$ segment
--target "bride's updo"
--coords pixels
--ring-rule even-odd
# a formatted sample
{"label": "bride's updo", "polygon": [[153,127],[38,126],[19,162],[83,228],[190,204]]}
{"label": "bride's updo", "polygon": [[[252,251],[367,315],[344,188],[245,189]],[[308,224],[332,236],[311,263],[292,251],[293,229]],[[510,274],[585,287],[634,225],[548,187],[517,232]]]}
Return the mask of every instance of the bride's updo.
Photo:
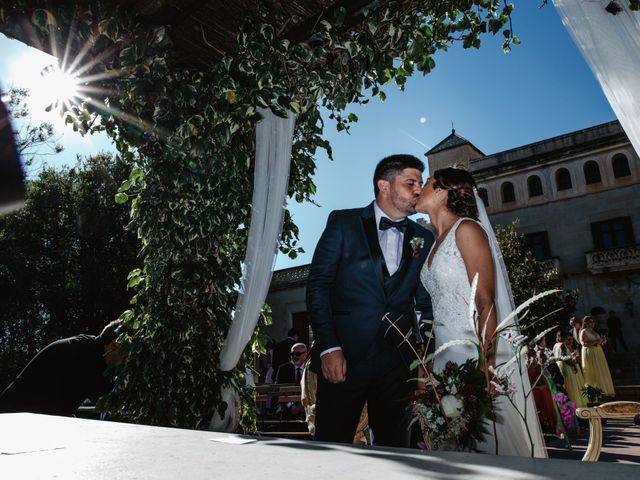
{"label": "bride's updo", "polygon": [[474,179],[468,171],[456,168],[443,168],[433,172],[432,176],[435,181],[434,187],[443,189],[448,191],[447,208],[456,215],[462,217],[467,217],[478,221],[478,212],[474,192],[473,190],[476,186]]}

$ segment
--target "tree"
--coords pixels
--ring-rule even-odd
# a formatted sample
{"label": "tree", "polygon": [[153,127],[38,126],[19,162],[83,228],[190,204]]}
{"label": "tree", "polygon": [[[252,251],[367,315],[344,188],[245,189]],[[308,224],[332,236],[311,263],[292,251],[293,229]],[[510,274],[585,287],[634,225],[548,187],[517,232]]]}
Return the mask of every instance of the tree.
{"label": "tree", "polygon": [[6,103],[7,108],[12,118],[14,125],[20,125],[15,133],[16,135],[16,146],[20,155],[27,166],[31,165],[36,157],[54,155],[62,152],[65,148],[59,143],[60,137],[55,132],[52,122],[43,122],[39,124],[34,124],[31,119],[27,101],[30,94],[28,89],[13,87],[7,93],[8,100]]}
{"label": "tree", "polygon": [[0,218],[0,351],[0,390],[13,378],[39,349],[56,339],[81,333],[98,334],[105,324],[119,316],[129,303],[130,295],[126,287],[127,273],[136,266],[139,244],[134,234],[125,230],[128,220],[128,209],[113,203],[114,196],[122,181],[128,177],[129,168],[121,159],[103,154],[79,160],[75,167],[60,170],[46,168],[35,178],[28,181],[26,202],[21,210]]}
{"label": "tree", "polygon": [[[562,288],[559,273],[555,267],[550,267],[547,263],[539,261],[525,248],[525,237],[517,232],[517,221],[505,226],[497,226],[495,230],[496,236],[508,271],[516,307],[535,295],[545,291]],[[568,321],[575,310],[579,292],[575,289],[557,294],[547,296],[531,305],[528,314],[519,321],[523,331],[531,337],[554,325],[568,325]]]}

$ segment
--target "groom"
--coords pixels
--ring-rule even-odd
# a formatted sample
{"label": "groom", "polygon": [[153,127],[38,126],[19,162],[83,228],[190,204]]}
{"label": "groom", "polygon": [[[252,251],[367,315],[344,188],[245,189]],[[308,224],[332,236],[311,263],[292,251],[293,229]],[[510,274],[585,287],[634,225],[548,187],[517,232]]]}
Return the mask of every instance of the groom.
{"label": "groom", "polygon": [[[404,337],[413,342],[414,310],[423,311],[423,318],[432,318],[430,298],[419,280],[420,272],[433,241],[432,233],[406,217],[415,213],[415,205],[422,188],[423,161],[409,155],[395,155],[385,158],[377,165],[373,178],[375,201],[366,207],[332,212],[314,253],[307,286],[307,305],[315,341],[315,352],[311,361],[311,369],[319,374],[316,409],[316,440],[347,443],[351,442],[365,401],[376,444],[386,446],[406,446],[408,442],[406,399],[417,386],[411,381],[408,366],[414,358]],[[386,315],[400,329],[400,333],[382,318]]]}

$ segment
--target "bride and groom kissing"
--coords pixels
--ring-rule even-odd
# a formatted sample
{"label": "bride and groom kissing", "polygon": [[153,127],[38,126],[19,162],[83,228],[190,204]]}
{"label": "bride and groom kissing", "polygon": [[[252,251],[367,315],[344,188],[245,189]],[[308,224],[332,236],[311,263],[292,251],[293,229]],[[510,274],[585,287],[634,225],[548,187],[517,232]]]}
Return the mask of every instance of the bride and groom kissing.
{"label": "bride and groom kissing", "polygon": [[[353,438],[365,401],[375,445],[408,447],[410,434],[407,400],[416,388],[415,373],[408,370],[412,357],[409,341],[415,341],[415,312],[420,312],[421,319],[434,319],[435,349],[452,340],[476,340],[475,332],[468,319],[472,279],[478,275],[475,303],[481,329],[486,327],[489,339],[499,320],[510,312],[511,301],[508,281],[494,235],[476,191],[473,177],[463,169],[447,168],[435,171],[423,186],[424,162],[410,155],[392,155],[379,161],[373,176],[375,200],[365,208],[332,211],[314,253],[307,285],[307,307],[315,343],[309,368],[318,374],[315,440],[348,443]],[[530,405],[527,427],[513,408],[505,403],[498,406],[496,423],[477,450],[495,454],[495,431],[499,454],[530,456],[532,439],[536,456],[546,456],[542,436],[534,407]],[[459,364],[476,355],[474,346],[460,344],[447,349],[433,359],[432,369],[438,373],[449,360]],[[507,342],[488,346],[494,363],[512,355]],[[418,212],[428,214],[437,232],[437,236],[407,217]],[[532,401],[520,393],[522,402]]]}

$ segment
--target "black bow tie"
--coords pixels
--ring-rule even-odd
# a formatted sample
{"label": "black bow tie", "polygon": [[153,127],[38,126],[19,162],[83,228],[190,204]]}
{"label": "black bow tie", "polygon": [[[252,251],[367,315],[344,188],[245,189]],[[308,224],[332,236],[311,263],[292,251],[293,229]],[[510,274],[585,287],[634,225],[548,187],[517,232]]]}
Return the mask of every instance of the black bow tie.
{"label": "black bow tie", "polygon": [[408,222],[407,218],[397,221],[393,221],[386,217],[381,217],[379,225],[379,229],[384,231],[391,228],[395,228],[401,232],[403,232],[407,229]]}

